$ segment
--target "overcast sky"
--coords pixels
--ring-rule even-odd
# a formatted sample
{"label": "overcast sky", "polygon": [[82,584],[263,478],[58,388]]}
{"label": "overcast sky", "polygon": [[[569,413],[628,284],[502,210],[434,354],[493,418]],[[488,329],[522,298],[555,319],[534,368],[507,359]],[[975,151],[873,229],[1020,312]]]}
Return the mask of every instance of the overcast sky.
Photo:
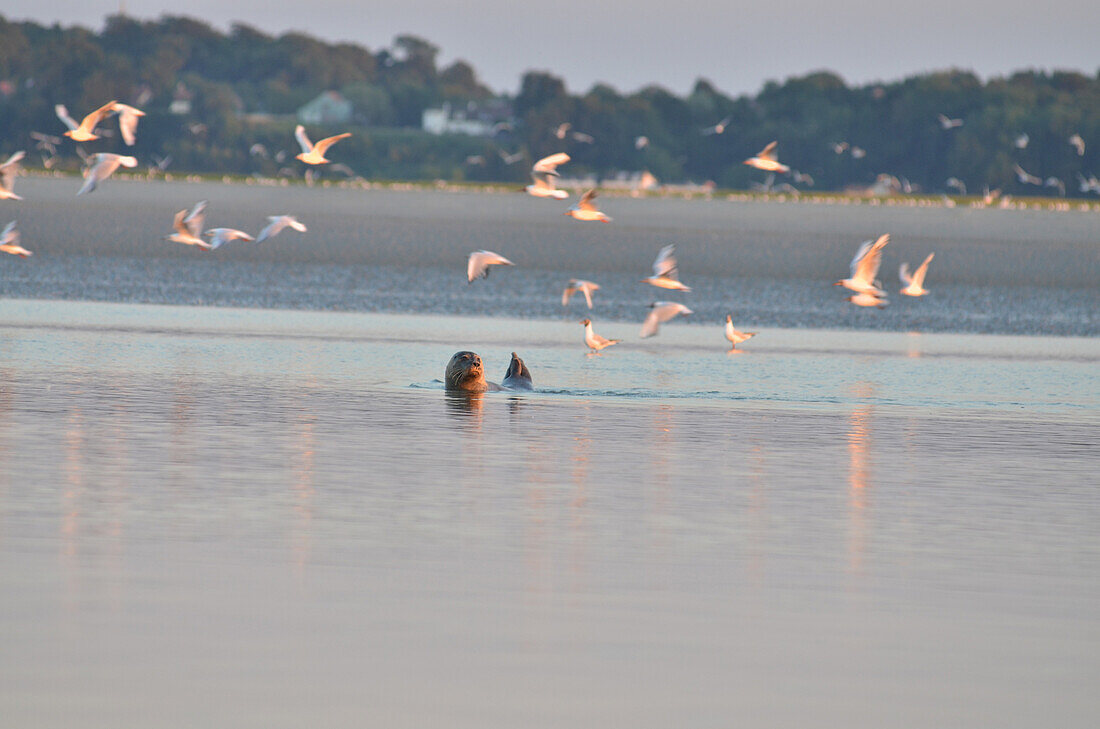
{"label": "overcast sky", "polygon": [[[1072,69],[1094,76],[1100,67],[1100,0],[1063,0],[1025,4],[987,0],[918,0],[902,3],[885,0],[778,0],[770,3],[723,0],[556,0],[540,3],[529,0],[391,0],[379,3],[373,0],[190,0],[185,4],[154,0],[125,0],[127,14],[147,20],[168,13],[195,16],[223,30],[237,20],[274,34],[296,29],[329,40],[353,41],[374,50],[388,46],[396,34],[412,33],[441,47],[441,66],[459,58],[470,62],[485,83],[498,91],[515,92],[525,69],[549,70],[564,78],[570,91],[581,92],[602,81],[626,93],[654,82],[680,94],[689,90],[697,77],[706,77],[728,94],[756,93],[764,82],[823,69],[836,71],[850,83],[891,80],[926,71],[954,67],[973,70],[985,78],[1023,68]],[[103,17],[119,10],[119,0],[5,0],[0,10],[6,18],[102,27]]]}

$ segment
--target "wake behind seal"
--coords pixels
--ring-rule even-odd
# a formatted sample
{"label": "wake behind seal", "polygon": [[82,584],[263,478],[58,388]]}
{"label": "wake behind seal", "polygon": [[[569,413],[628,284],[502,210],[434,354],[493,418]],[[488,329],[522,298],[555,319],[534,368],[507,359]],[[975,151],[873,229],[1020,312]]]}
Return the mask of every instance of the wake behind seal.
{"label": "wake behind seal", "polygon": [[533,387],[530,373],[525,364],[514,352],[502,385],[486,381],[481,357],[472,351],[459,351],[453,355],[447,366],[445,376],[445,386],[448,391],[477,393],[510,389],[522,389],[529,390]]}

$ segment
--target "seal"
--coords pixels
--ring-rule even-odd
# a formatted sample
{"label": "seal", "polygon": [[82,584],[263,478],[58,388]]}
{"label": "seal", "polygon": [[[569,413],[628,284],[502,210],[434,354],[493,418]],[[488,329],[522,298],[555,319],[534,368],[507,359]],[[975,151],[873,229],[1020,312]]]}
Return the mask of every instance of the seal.
{"label": "seal", "polygon": [[447,366],[445,376],[445,386],[448,391],[477,393],[510,389],[533,389],[530,373],[523,361],[513,352],[511,361],[503,382],[503,386],[485,380],[483,363],[479,355],[470,351],[459,351],[453,355]]}
{"label": "seal", "polygon": [[491,391],[490,383],[485,380],[482,361],[479,355],[470,351],[459,351],[453,355],[447,366],[445,376],[445,388],[450,391],[481,392]]}
{"label": "seal", "polygon": [[511,360],[505,376],[501,383],[503,387],[510,389],[518,389],[529,390],[533,389],[533,384],[530,372],[524,363],[515,352],[511,352]]}

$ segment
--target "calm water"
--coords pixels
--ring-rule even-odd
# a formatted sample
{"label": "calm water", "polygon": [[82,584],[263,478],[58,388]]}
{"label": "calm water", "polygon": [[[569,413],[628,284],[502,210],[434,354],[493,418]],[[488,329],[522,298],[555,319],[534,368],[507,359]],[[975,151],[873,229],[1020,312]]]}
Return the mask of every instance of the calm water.
{"label": "calm water", "polygon": [[[898,246],[922,226],[959,226],[961,241],[942,249],[964,262],[977,245],[1004,255],[989,264],[1005,281],[996,306],[952,320],[946,298],[967,289],[982,267],[945,265],[931,297],[874,313],[833,307],[841,294],[810,276],[828,248],[841,257],[825,279],[843,274],[852,243],[885,227],[887,210],[652,201],[608,200],[612,226],[565,225],[557,249],[529,240],[517,242],[513,257],[567,256],[609,245],[597,330],[626,341],[595,358],[584,355],[579,304],[562,314],[552,267],[502,271],[468,288],[461,276],[461,249],[506,247],[502,238],[477,242],[471,231],[521,231],[519,204],[506,196],[290,191],[120,184],[49,217],[32,205],[17,211],[33,260],[0,260],[5,297],[0,310],[0,727],[593,726],[1084,727],[1100,716],[1100,496],[1097,492],[1100,340],[1095,337],[1095,251],[1075,214],[951,219],[952,211],[894,211]],[[719,305],[698,290],[685,299],[700,315],[668,324],[650,341],[635,336],[645,298],[618,260],[629,251],[651,260],[652,241],[619,232],[614,201],[679,241],[717,240],[739,214],[795,268],[789,279],[773,271],[746,326],[762,331],[739,352],[727,355]],[[214,257],[163,247],[164,213],[221,191],[260,223],[259,212],[299,212],[314,234]],[[436,381],[458,348],[476,349],[498,381],[513,349],[531,366],[536,392],[450,398]],[[719,289],[738,276],[736,255],[764,266],[770,258],[737,233],[735,244],[696,248]],[[1053,331],[1082,336],[1019,335],[1041,318],[1026,302],[1046,302]],[[1043,266],[1029,266],[1032,233],[1053,228]],[[58,199],[61,182],[28,180],[27,191]],[[332,206],[312,220],[289,201]],[[154,235],[137,238],[131,216],[147,220]]]}

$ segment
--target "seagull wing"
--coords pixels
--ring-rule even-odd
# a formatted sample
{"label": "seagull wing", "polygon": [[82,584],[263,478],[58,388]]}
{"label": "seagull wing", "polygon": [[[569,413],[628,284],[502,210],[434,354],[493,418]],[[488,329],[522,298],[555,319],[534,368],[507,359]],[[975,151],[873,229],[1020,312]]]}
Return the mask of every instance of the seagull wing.
{"label": "seagull wing", "polygon": [[761,159],[773,161],[777,161],[777,152],[776,154],[777,141],[773,141],[764,148],[756,156]]}
{"label": "seagull wing", "polygon": [[562,295],[562,305],[563,307],[568,305],[568,302],[572,295],[574,293],[579,289],[574,286],[573,280],[564,288]]}
{"label": "seagull wing", "polygon": [[295,137],[299,144],[303,153],[308,154],[313,149],[313,145],[309,139],[305,131],[303,126],[299,124],[295,129]]}
{"label": "seagull wing", "polygon": [[933,252],[928,255],[917,269],[913,275],[912,281],[917,287],[922,287],[927,273],[928,267],[935,254]]}
{"label": "seagull wing", "polygon": [[97,161],[88,170],[85,175],[83,184],[77,195],[91,192],[95,190],[98,183],[109,177],[121,164],[121,158],[117,155],[103,153],[97,154]]}
{"label": "seagull wing", "polygon": [[597,287],[587,282],[583,282],[580,287],[581,292],[584,294],[587,306],[590,311],[593,307],[592,294],[592,290]]}
{"label": "seagull wing", "polygon": [[271,237],[278,234],[287,225],[282,217],[269,217],[269,224],[263,228],[256,238],[256,242],[262,242]]}
{"label": "seagull wing", "polygon": [[570,161],[570,156],[565,153],[557,153],[541,159],[536,162],[532,169],[534,173],[548,173],[553,175],[557,175],[556,167]]}
{"label": "seagull wing", "polygon": [[114,108],[118,112],[120,131],[126,145],[131,146],[136,142],[136,130],[140,116],[145,116],[144,112],[134,107],[121,103],[117,103]]}
{"label": "seagull wing", "polygon": [[202,200],[195,204],[183,220],[186,231],[193,237],[199,237],[204,224],[204,211],[208,201]]}
{"label": "seagull wing", "polygon": [[322,156],[324,156],[325,151],[334,144],[340,140],[351,136],[351,133],[344,133],[326,138],[319,141],[314,145],[314,151]]}
{"label": "seagull wing", "polygon": [[885,234],[872,243],[868,241],[863,244],[852,263],[853,269],[852,277],[872,284],[877,276],[881,263],[881,253],[884,246],[889,243],[890,238],[889,234]]}
{"label": "seagull wing", "polygon": [[184,222],[187,211],[185,208],[177,212],[173,221],[173,229],[181,235],[186,236],[191,234],[187,226]]}
{"label": "seagull wing", "polygon": [[643,338],[651,337],[657,333],[661,320],[659,317],[657,308],[652,308],[644,321],[639,335]]}
{"label": "seagull wing", "polygon": [[16,225],[16,221],[10,221],[0,232],[0,244],[14,244],[19,242],[19,233],[15,229]]}
{"label": "seagull wing", "polygon": [[0,188],[9,192],[13,190],[14,180],[18,173],[20,168],[18,163],[25,156],[25,152],[21,150],[15,153],[4,163],[0,167]]}
{"label": "seagull wing", "polygon": [[595,189],[592,189],[584,193],[584,194],[577,203],[577,207],[582,210],[595,211],[597,210],[596,206],[593,201],[595,200],[597,194]]}
{"label": "seagull wing", "polygon": [[76,130],[79,126],[77,122],[70,116],[65,105],[61,104],[57,104],[55,107],[55,113],[62,122],[71,130]]}
{"label": "seagull wing", "polygon": [[912,276],[910,274],[909,267],[907,262],[900,263],[899,272],[899,279],[906,287],[910,286],[913,282]]}
{"label": "seagull wing", "polygon": [[660,277],[677,278],[677,261],[674,255],[675,251],[675,245],[669,245],[662,248],[654,262],[653,266],[654,276],[660,278]]}
{"label": "seagull wing", "polygon": [[90,133],[94,130],[97,124],[106,116],[114,112],[117,102],[112,100],[84,117],[79,126],[86,131]]}

